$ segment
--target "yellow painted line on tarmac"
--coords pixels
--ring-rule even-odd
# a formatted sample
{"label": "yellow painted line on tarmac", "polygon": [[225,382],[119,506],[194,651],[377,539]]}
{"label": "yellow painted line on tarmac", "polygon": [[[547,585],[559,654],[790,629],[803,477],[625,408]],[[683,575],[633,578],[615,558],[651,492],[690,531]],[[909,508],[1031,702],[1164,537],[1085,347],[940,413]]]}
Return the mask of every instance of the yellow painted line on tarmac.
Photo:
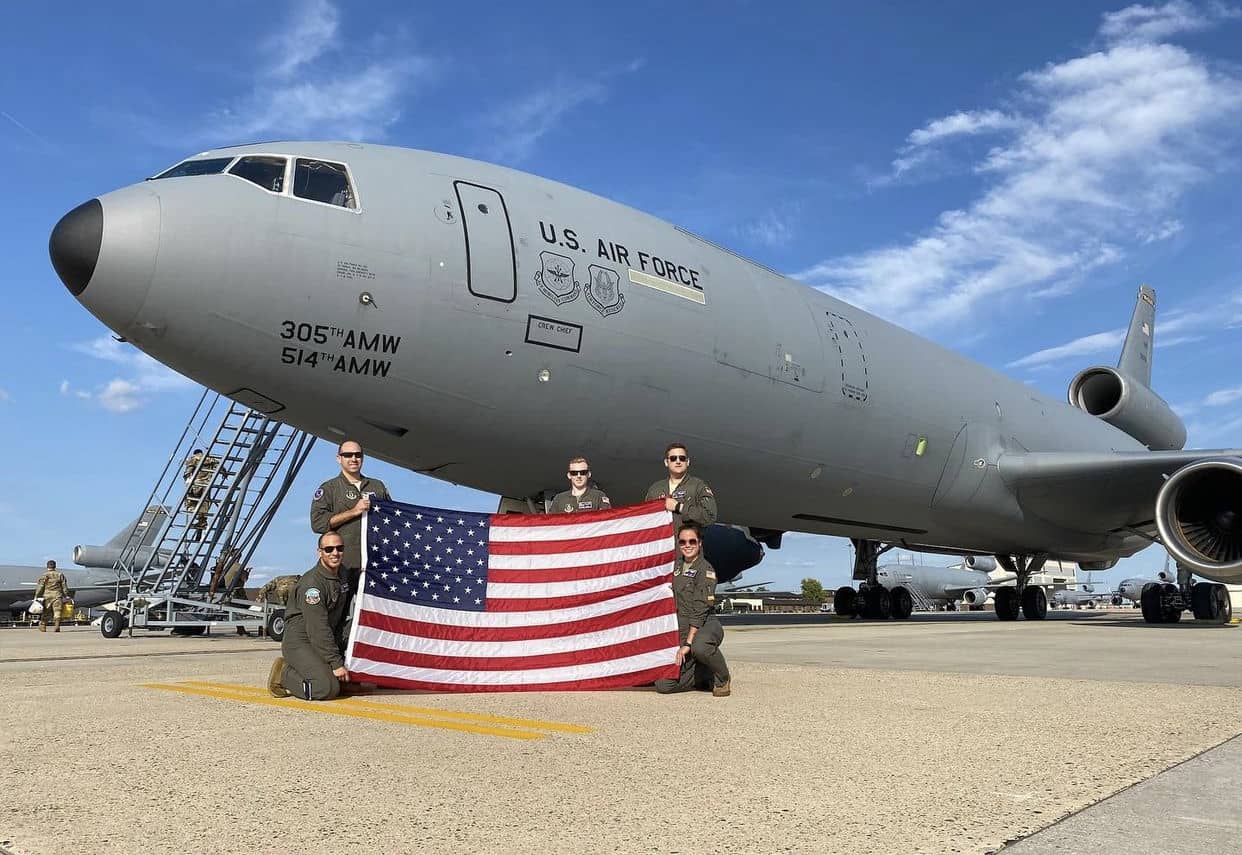
{"label": "yellow painted line on tarmac", "polygon": [[[580,725],[530,719],[507,717],[481,713],[465,712],[387,703],[365,697],[352,696],[339,698],[332,702],[336,704],[378,709],[432,717],[484,722],[505,726],[572,733],[592,733],[593,728]],[[189,680],[181,684],[222,690],[266,698],[270,696],[267,689],[239,684],[226,684]]]}
{"label": "yellow painted line on tarmac", "polygon": [[327,702],[312,702],[291,698],[277,699],[269,696],[211,689],[191,685],[148,683],[141,687],[283,708],[417,726],[449,730],[523,740],[537,740],[546,738],[547,734],[536,731],[478,725],[461,722],[447,721],[411,715],[347,706],[341,703]]}

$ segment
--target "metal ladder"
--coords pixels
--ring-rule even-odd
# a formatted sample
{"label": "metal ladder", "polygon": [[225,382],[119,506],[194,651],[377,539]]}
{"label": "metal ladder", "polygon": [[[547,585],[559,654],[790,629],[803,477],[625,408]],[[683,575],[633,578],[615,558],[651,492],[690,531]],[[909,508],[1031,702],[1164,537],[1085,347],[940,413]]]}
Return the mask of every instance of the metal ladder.
{"label": "metal ladder", "polygon": [[912,584],[906,584],[905,587],[910,593],[915,611],[925,612],[934,611],[935,607],[932,602],[921,589]]}
{"label": "metal ladder", "polygon": [[163,507],[169,521],[157,540],[145,548],[137,528],[122,548],[115,569],[129,579],[124,596],[118,583],[117,612],[105,614],[101,627],[106,636],[116,637],[120,626],[181,629],[195,635],[211,624],[223,622],[240,626],[265,622],[266,616],[241,596],[244,572],[225,580],[228,570],[246,568],[265,531],[309,454],[315,437],[207,390],[200,399],[144,507]]}

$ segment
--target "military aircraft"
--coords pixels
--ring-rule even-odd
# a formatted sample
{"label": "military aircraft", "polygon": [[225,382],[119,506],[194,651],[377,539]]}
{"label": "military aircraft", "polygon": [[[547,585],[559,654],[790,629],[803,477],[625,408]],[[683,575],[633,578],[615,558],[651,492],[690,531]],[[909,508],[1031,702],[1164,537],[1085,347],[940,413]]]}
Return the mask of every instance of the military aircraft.
{"label": "military aircraft", "polygon": [[[81,570],[62,566],[58,568],[65,575],[72,593],[75,606],[80,609],[93,608],[117,599],[118,591],[127,588],[130,577],[127,573],[118,573],[116,566],[121,551],[136,529],[141,537],[139,552],[145,559],[167,516],[163,508],[153,506],[125,526],[104,545],[74,546],[73,561],[86,569]],[[28,610],[38,579],[46,571],[44,567],[0,565],[0,610],[6,610],[15,616]]]}
{"label": "military aircraft", "polygon": [[[331,441],[354,437],[380,459],[492,493],[521,508],[555,485],[565,453],[586,453],[616,502],[641,499],[648,484],[664,476],[661,452],[670,440],[687,443],[695,472],[713,485],[725,522],[747,526],[755,540],[771,545],[786,530],[851,537],[864,615],[880,616],[889,594],[877,580],[877,557],[888,548],[992,556],[1017,582],[996,592],[996,614],[1003,620],[1046,617],[1046,594],[1027,580],[1050,558],[1101,570],[1157,541],[1205,578],[1242,582],[1242,449],[1184,451],[1184,424],[1150,386],[1156,292],[1142,286],[1118,365],[1089,367],[1072,379],[1067,404],[673,225],[581,190],[507,168],[443,154],[356,143],[272,142],[204,151],[141,182],[92,198],[63,216],[50,234],[51,263],[72,295],[118,335],[173,369],[231,398]],[[1166,596],[1162,616],[1194,600],[1196,616],[1221,620],[1225,588],[1204,583]]]}

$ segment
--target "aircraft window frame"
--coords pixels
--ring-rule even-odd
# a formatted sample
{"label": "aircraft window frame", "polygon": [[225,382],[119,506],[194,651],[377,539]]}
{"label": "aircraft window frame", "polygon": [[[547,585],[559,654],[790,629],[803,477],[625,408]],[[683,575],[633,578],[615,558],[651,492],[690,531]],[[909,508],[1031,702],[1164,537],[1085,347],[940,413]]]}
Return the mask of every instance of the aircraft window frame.
{"label": "aircraft window frame", "polygon": [[[299,155],[290,155],[290,171],[289,179],[286,183],[288,194],[291,198],[304,202],[318,205],[337,210],[358,214],[362,213],[362,207],[357,184],[354,178],[351,167],[345,161],[335,161],[322,158]],[[304,196],[298,195],[296,185],[298,164],[302,161],[314,162],[326,164],[343,169],[349,191],[351,195],[351,206],[343,206]]]}
{"label": "aircraft window frame", "polygon": [[[185,159],[147,179],[148,180],[161,180],[167,178],[201,177],[226,173],[237,158],[236,154],[222,157],[201,157],[197,156]],[[219,169],[209,172],[202,172],[189,175],[170,175],[175,171],[191,163],[204,163],[207,162],[223,162],[223,166]]]}
{"label": "aircraft window frame", "polygon": [[[241,180],[270,194],[285,196],[289,195],[287,189],[290,185],[290,169],[294,156],[282,153],[249,152],[243,155],[237,156],[235,162],[229,166],[225,173],[230,176]],[[281,181],[281,190],[277,191],[268,188],[248,178],[235,174],[232,170],[246,160],[251,158],[262,158],[279,159],[284,162],[284,166]]]}

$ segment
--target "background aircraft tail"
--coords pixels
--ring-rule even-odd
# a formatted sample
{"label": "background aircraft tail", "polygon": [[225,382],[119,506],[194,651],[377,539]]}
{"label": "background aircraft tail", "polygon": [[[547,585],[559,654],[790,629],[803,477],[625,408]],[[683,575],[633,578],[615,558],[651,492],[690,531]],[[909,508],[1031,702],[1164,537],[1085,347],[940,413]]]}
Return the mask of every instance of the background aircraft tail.
{"label": "background aircraft tail", "polygon": [[1121,353],[1117,368],[1123,374],[1147,387],[1151,386],[1151,361],[1155,321],[1155,290],[1146,285],[1141,285],[1136,303]]}
{"label": "background aircraft tail", "polygon": [[140,546],[151,546],[162,528],[162,522],[167,516],[167,511],[162,507],[154,504],[146,509],[140,517],[130,522],[108,541],[105,546],[119,549],[125,546],[129,541],[131,534],[136,527],[142,530]]}

